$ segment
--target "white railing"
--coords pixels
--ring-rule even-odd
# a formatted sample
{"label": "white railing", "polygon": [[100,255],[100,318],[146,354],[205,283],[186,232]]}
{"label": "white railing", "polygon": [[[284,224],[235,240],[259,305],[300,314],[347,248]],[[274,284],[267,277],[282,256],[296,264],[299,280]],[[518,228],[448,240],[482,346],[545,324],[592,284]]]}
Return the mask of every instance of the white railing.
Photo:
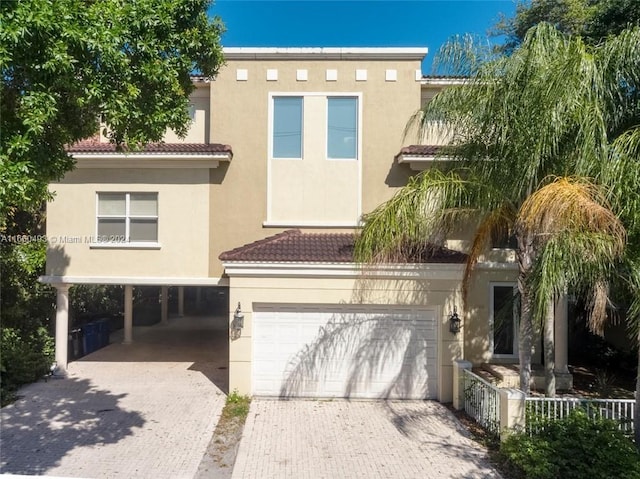
{"label": "white railing", "polygon": [[500,430],[500,397],[498,388],[469,370],[461,370],[463,380],[464,402],[464,411],[489,433],[499,437]]}
{"label": "white railing", "polygon": [[527,430],[531,432],[535,429],[536,419],[551,420],[564,418],[573,410],[579,408],[583,409],[589,417],[599,417],[613,420],[618,422],[620,429],[627,434],[633,434],[634,428],[634,399],[597,399],[575,398],[560,398],[526,397]]}

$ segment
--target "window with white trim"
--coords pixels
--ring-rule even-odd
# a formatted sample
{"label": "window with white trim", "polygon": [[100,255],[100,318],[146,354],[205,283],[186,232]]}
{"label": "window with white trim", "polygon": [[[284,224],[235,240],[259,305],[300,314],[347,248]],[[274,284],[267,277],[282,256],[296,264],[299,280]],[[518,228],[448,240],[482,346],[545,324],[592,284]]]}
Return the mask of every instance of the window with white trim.
{"label": "window with white trim", "polygon": [[158,241],[158,194],[145,192],[118,193],[114,192],[99,192],[97,196],[97,243],[146,243]]}
{"label": "window with white trim", "polygon": [[327,157],[330,159],[357,159],[358,141],[357,135],[358,129],[358,97],[351,97],[342,96],[340,97],[327,97]]}
{"label": "window with white trim", "polygon": [[490,303],[491,341],[493,357],[514,357],[518,355],[518,312],[517,289],[515,283],[492,283],[490,286]]}
{"label": "window with white trim", "polygon": [[303,98],[298,96],[273,97],[273,133],[272,146],[273,150],[272,154],[274,158],[298,159],[302,158],[303,130]]}

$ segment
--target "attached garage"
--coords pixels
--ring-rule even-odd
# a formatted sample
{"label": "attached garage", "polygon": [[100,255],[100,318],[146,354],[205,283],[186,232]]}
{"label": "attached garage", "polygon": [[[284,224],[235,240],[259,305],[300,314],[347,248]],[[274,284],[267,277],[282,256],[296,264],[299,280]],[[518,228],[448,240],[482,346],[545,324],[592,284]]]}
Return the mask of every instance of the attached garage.
{"label": "attached garage", "polygon": [[302,306],[254,306],[253,327],[252,390],[255,395],[287,397],[328,397],[424,399],[437,397],[437,361],[438,355],[436,314],[434,310],[417,310],[398,306],[388,307]]}
{"label": "attached garage", "polygon": [[[388,264],[363,267],[353,261],[354,234],[336,233],[306,233],[290,230],[225,253],[221,256],[229,282],[230,305],[239,307],[230,317],[229,372],[230,390],[257,396],[322,398],[327,397],[363,398],[436,399],[443,402],[451,401],[453,392],[453,361],[463,357],[462,335],[449,332],[449,316],[462,304],[461,285],[465,255],[442,248],[434,248],[430,256],[418,258],[416,263]],[[239,314],[243,321],[235,321],[234,314]]]}

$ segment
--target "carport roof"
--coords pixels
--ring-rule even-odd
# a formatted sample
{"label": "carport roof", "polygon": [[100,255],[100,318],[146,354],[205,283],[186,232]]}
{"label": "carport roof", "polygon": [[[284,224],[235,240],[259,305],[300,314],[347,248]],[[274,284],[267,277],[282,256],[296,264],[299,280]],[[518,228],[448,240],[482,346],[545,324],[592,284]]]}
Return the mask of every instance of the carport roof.
{"label": "carport roof", "polygon": [[[354,233],[303,233],[299,230],[293,229],[266,238],[222,253],[219,257],[222,261],[255,262],[300,262],[323,263],[354,263],[353,255],[355,238]],[[467,258],[465,254],[440,247],[432,248],[429,256],[416,257],[412,263],[464,263]]]}

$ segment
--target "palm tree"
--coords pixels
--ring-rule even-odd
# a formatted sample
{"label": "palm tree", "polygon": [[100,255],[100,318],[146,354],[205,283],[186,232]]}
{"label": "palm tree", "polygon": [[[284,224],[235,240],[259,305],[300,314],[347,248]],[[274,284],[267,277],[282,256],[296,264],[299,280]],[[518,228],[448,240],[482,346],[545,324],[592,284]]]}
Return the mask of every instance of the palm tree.
{"label": "palm tree", "polygon": [[[640,277],[639,271],[629,259],[638,245],[631,240],[640,236],[640,174],[638,166],[640,131],[637,123],[640,101],[640,29],[629,29],[597,46],[587,46],[580,38],[565,36],[546,23],[528,32],[523,44],[509,56],[487,57],[458,44],[445,49],[447,65],[470,76],[467,82],[442,91],[411,119],[407,129],[417,126],[419,138],[433,128],[444,130],[450,143],[443,153],[454,159],[444,170],[428,169],[414,177],[394,197],[363,218],[365,223],[355,248],[360,261],[402,261],[417,248],[440,242],[461,220],[475,226],[465,276],[465,286],[477,261],[495,231],[508,231],[517,239],[518,287],[521,305],[519,342],[520,388],[527,393],[530,388],[532,343],[535,323],[544,324],[547,376],[553,377],[551,321],[543,322],[554,299],[568,291],[590,296],[591,328],[599,332],[607,310],[609,281],[626,271],[626,278]],[[640,281],[627,280],[626,286],[640,285]],[[553,383],[546,393],[554,394]]]}

